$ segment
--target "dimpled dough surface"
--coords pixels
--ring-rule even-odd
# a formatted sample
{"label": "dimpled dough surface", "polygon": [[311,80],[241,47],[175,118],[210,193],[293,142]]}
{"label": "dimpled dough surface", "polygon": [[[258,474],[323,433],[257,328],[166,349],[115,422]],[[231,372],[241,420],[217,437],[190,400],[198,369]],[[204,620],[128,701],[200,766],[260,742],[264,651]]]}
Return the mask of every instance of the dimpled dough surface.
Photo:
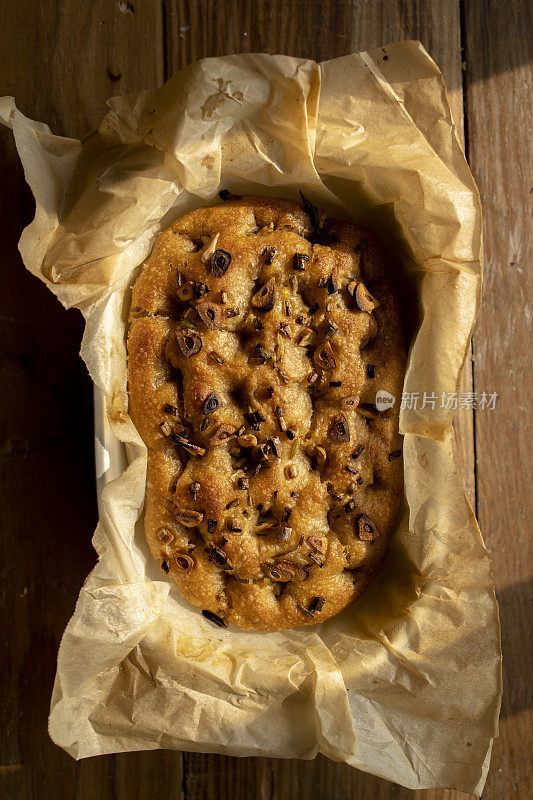
{"label": "dimpled dough surface", "polygon": [[[185,598],[218,626],[232,623],[244,629],[276,630],[312,624],[337,614],[363,592],[380,568],[402,495],[403,477],[398,415],[406,359],[399,314],[382,247],[370,232],[353,222],[331,219],[309,204],[250,196],[230,197],[220,205],[194,210],[161,233],[134,286],[128,338],[130,414],[148,449],[144,531],[154,557]],[[377,390],[385,390],[398,399],[393,408],[380,411],[374,407]]]}

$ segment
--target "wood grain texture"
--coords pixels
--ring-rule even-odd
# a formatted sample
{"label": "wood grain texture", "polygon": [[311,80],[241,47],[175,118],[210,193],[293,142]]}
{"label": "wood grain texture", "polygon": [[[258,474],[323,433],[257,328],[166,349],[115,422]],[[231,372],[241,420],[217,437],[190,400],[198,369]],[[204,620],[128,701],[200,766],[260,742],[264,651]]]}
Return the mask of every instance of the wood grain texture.
{"label": "wood grain texture", "polygon": [[16,94],[18,108],[32,118],[47,123],[55,133],[76,137],[83,136],[98,124],[106,110],[105,99],[110,96],[159,85],[163,79],[163,39],[161,3],[157,0],[143,0],[132,14],[126,11],[128,4],[106,0],[93,0],[83,3],[76,0],[22,0],[16,3],[0,3],[2,78],[2,94]]}
{"label": "wood grain texture", "polygon": [[[0,128],[0,244],[3,278],[0,300],[0,387],[0,456],[2,536],[0,540],[0,623],[4,644],[0,655],[3,696],[0,727],[0,797],[6,800],[69,798],[109,800],[149,797],[152,787],[162,797],[167,785],[173,787],[173,797],[179,800],[182,774],[180,753],[130,754],[88,760],[78,764],[55,746],[47,736],[47,719],[60,637],[73,610],[79,589],[96,558],[90,542],[96,519],[92,418],[92,384],[78,355],[83,328],[82,316],[76,311],[65,312],[49,291],[23,268],[16,246],[21,232],[35,212],[9,130]],[[109,95],[158,85],[163,79],[162,11],[160,2],[144,2],[134,14],[121,13],[116,2],[81,3],[76,0],[22,0],[16,3],[0,3],[0,94],[15,95],[19,108],[30,117],[47,122],[58,135],[81,136],[97,125],[105,110],[105,100]]]}
{"label": "wood grain texture", "polygon": [[[76,353],[82,334],[82,319],[76,312],[66,313],[49,292],[23,269],[16,247],[19,234],[33,215],[32,201],[16,156],[10,132],[0,132],[0,178],[4,190],[0,200],[0,243],[4,279],[0,303],[0,380],[3,401],[0,406],[0,463],[2,536],[0,540],[1,564],[0,623],[4,644],[0,657],[4,700],[0,744],[0,763],[9,769],[0,771],[0,797],[33,798],[33,786],[44,780],[53,782],[55,773],[60,773],[59,787],[70,786],[75,777],[75,764],[52,744],[45,732],[60,635],[74,608],[75,597],[94,557],[90,543],[90,533],[96,522],[93,440],[89,422],[92,414],[91,383]],[[69,393],[63,390],[66,375],[69,383]]]}
{"label": "wood grain texture", "polygon": [[475,428],[477,464],[478,517],[486,543],[493,554],[501,615],[504,668],[504,695],[499,739],[495,743],[493,761],[484,798],[528,798],[532,792],[531,744],[533,737],[533,703],[531,659],[533,652],[531,613],[533,594],[533,572],[531,534],[533,503],[530,485],[533,460],[531,450],[531,399],[533,392],[531,349],[532,284],[527,272],[532,262],[531,214],[533,201],[531,122],[531,93],[533,86],[533,7],[527,0],[511,3],[482,1],[465,5],[466,102],[470,161],[479,186],[484,210],[486,258],[484,297],[474,339],[474,379],[476,392],[498,392],[499,398],[495,411],[477,411]]}

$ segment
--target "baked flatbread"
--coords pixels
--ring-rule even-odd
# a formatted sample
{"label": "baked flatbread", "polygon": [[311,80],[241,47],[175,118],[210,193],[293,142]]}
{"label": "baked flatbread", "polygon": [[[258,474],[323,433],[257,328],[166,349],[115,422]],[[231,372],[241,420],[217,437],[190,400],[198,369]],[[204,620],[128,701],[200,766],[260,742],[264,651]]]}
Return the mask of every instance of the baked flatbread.
{"label": "baked flatbread", "polygon": [[[134,286],[128,339],[130,415],[149,451],[144,524],[150,550],[183,596],[216,624],[271,631],[313,624],[337,614],[364,591],[381,566],[402,494],[403,477],[398,417],[405,365],[405,353],[399,313],[383,250],[371,232],[352,222],[332,219],[305,200],[303,207],[289,200],[230,195],[222,204],[193,211],[161,233]],[[381,411],[374,406],[378,389],[396,397],[395,406]]]}

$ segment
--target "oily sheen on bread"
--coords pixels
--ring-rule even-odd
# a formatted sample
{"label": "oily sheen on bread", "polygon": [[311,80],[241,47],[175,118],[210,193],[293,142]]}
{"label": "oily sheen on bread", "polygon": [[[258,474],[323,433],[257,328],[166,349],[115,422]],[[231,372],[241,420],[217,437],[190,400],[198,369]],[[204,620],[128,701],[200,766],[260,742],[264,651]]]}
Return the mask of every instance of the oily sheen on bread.
{"label": "oily sheen on bread", "polygon": [[[350,221],[332,219],[303,198],[303,205],[288,200],[223,194],[224,203],[190,212],[160,234],[133,287],[128,339],[130,415],[148,449],[144,526],[148,543],[162,570],[176,584],[184,598],[217,625],[271,631],[318,623],[338,613],[363,592],[381,567],[402,494],[403,476],[398,415],[406,359],[399,313],[384,253],[373,233]],[[393,406],[380,411],[374,403],[379,389],[397,398]]]}

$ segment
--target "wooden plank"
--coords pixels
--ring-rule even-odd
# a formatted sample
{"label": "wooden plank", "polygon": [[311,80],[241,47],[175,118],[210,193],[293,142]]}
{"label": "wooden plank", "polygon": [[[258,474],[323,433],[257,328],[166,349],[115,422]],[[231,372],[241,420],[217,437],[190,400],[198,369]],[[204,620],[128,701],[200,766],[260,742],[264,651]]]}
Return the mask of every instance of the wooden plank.
{"label": "wooden plank", "polygon": [[110,96],[157,86],[163,81],[162,9],[159,0],[145,0],[141,3],[117,2],[110,0],[94,0],[84,3],[74,0],[42,0],[38,3],[26,0],[15,3],[0,3],[1,38],[2,93],[15,95],[19,109],[32,118],[47,123],[55,133],[76,137],[82,137],[98,124],[106,110],[105,100]]}
{"label": "wooden plank", "polygon": [[[0,771],[0,796],[32,798],[33,781],[50,780],[56,771],[60,776],[58,788],[71,786],[75,778],[75,764],[52,744],[47,735],[47,718],[59,637],[73,609],[78,589],[94,559],[90,544],[90,533],[95,524],[94,487],[91,417],[91,385],[75,352],[82,335],[82,318],[75,312],[65,313],[52,295],[23,269],[16,247],[18,236],[32,216],[32,202],[15,154],[11,133],[0,131],[0,175],[4,189],[0,199],[0,238],[4,275],[0,316],[0,383],[3,393],[0,415],[0,461],[2,537],[0,541],[2,572],[1,627],[9,647],[3,646],[0,659],[6,701],[2,709],[2,736],[0,740],[0,763],[12,771]],[[61,391],[68,375],[69,393]]]}
{"label": "wooden plank", "polygon": [[[166,0],[166,36],[167,72],[171,74],[196,58],[242,52],[287,53],[320,61],[399,40],[419,39],[441,67],[448,87],[453,114],[461,137],[463,130],[463,112],[459,0],[428,0],[406,3],[398,0],[291,0],[227,0],[223,3],[212,0]],[[270,759],[233,759],[217,755],[185,754],[185,797],[189,800],[246,800],[250,797],[251,786],[258,795],[279,800],[308,800],[315,797],[356,798],[360,800],[387,800],[411,797],[411,792],[388,782],[319,757],[313,761],[285,761]],[[474,459],[472,411],[462,411],[458,416],[457,430],[461,457],[469,495],[474,503]],[[420,800],[459,800],[465,794],[438,790],[419,792]],[[472,391],[471,363],[468,357],[460,391]]]}
{"label": "wooden plank", "polygon": [[[33,202],[16,155],[10,131],[0,129],[0,172],[3,190],[0,196],[0,247],[2,253],[3,281],[0,302],[0,385],[4,394],[0,410],[0,453],[2,537],[0,543],[1,572],[0,619],[5,642],[0,658],[5,700],[0,711],[0,796],[15,800],[52,800],[77,797],[84,800],[149,797],[152,785],[162,798],[166,782],[177,799],[181,796],[181,754],[161,752],[119,755],[76,763],[49,741],[47,719],[59,639],[72,612],[80,586],[95,560],[90,540],[96,521],[92,418],[92,386],[78,353],[84,323],[77,311],[65,312],[47,289],[24,270],[15,244],[23,228],[33,217]],[[32,118],[47,122],[56,133],[80,137],[99,123],[109,95],[158,86],[163,79],[162,9],[159,0],[130,4],[104,0],[81,3],[76,0],[23,0],[0,4],[0,94],[14,94],[20,109]]]}
{"label": "wooden plank", "polygon": [[[78,800],[164,800],[183,800],[182,788],[183,774],[181,753],[165,750],[157,751],[135,752],[103,756],[88,759],[77,763],[75,793],[68,795]],[[59,797],[51,794],[50,797]]]}
{"label": "wooden plank", "polygon": [[530,480],[532,463],[529,428],[533,383],[531,375],[531,282],[526,273],[533,256],[530,221],[533,192],[530,170],[533,155],[531,143],[531,88],[533,81],[532,4],[524,0],[506,4],[477,0],[465,4],[466,99],[470,161],[481,192],[485,223],[486,264],[483,303],[474,339],[474,375],[477,394],[498,392],[499,398],[495,411],[479,410],[476,415],[478,515],[484,538],[493,554],[501,617],[504,664],[504,691],[500,735],[495,744],[493,760],[484,798],[526,798],[533,783],[531,745],[533,729],[531,669],[531,605],[533,578],[530,537],[533,508]]}

